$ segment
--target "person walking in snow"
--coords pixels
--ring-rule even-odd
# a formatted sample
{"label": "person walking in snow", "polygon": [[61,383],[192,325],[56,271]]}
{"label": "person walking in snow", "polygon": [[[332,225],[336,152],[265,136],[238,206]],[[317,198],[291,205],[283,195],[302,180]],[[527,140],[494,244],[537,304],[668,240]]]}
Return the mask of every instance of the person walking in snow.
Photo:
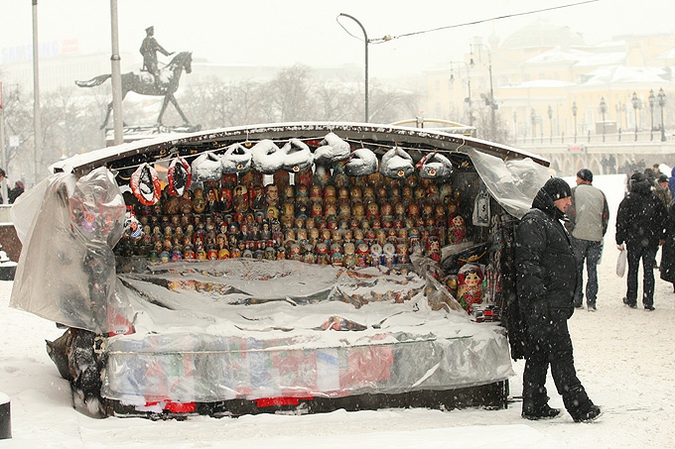
{"label": "person walking in snow", "polygon": [[597,266],[601,257],[603,246],[603,238],[608,228],[609,216],[609,207],[604,193],[592,185],[593,179],[593,173],[587,167],[577,171],[576,186],[572,190],[571,204],[566,213],[568,220],[565,225],[572,237],[573,246],[577,263],[577,270],[578,282],[573,305],[578,308],[583,307],[583,270],[585,262],[587,271],[586,294],[586,302],[589,311],[596,311],[598,287]]}
{"label": "person walking in snow", "polygon": [[627,281],[627,292],[622,302],[632,308],[637,308],[638,272],[641,259],[643,270],[643,289],[642,302],[645,310],[653,311],[654,279],[655,258],[660,244],[664,244],[667,213],[665,205],[652,191],[652,184],[641,172],[636,172],[631,176],[629,192],[619,205],[616,221],[616,229],[615,238],[618,249],[623,250],[622,243],[626,244],[628,268]]}
{"label": "person walking in snow", "polygon": [[565,407],[575,422],[591,421],[598,417],[602,411],[589,398],[576,373],[573,355],[573,348],[567,322],[574,312],[573,302],[578,280],[577,264],[570,236],[562,222],[571,203],[571,188],[562,178],[550,178],[538,192],[529,211],[524,215],[516,230],[515,256],[517,269],[516,286],[520,314],[525,327],[525,356],[526,362],[523,374],[523,394],[522,417],[533,420],[551,418],[559,414],[560,410],[549,406],[545,384],[549,365],[557,391],[562,396]]}
{"label": "person walking in snow", "polygon": [[665,229],[665,241],[662,247],[661,262],[659,265],[660,274],[660,278],[665,281],[672,283],[674,292],[675,292],[675,200],[672,200],[668,207],[667,219]]}

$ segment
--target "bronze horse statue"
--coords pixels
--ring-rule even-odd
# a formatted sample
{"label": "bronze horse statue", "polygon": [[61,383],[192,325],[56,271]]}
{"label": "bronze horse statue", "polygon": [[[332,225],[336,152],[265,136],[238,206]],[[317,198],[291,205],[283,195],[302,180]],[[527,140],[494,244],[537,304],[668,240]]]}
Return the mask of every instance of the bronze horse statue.
{"label": "bronze horse statue", "polygon": [[[192,52],[180,52],[165,67],[160,70],[156,80],[152,73],[146,71],[136,72],[129,72],[121,75],[122,99],[124,99],[127,93],[132,91],[142,95],[159,96],[164,96],[162,107],[157,120],[157,125],[162,125],[162,118],[168,104],[172,103],[186,124],[189,125],[189,121],[180,108],[173,94],[178,90],[181,72],[192,73]],[[78,87],[94,87],[100,85],[110,78],[112,74],[103,74],[86,81],[74,81]],[[109,120],[113,105],[112,100],[108,105],[106,116],[101,128],[105,128]]]}

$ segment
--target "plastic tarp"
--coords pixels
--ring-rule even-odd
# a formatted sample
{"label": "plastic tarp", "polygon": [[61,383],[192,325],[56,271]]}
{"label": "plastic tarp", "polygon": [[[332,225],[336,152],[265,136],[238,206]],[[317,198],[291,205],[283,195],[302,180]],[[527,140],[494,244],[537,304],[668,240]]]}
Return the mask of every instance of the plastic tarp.
{"label": "plastic tarp", "polygon": [[103,388],[103,396],[137,406],[169,399],[175,402],[214,402],[238,398],[254,399],[270,397],[336,397],[368,393],[398,393],[416,390],[444,390],[494,383],[513,375],[506,338],[501,327],[494,324],[471,322],[464,313],[452,310],[432,310],[426,296],[429,283],[415,273],[400,274],[380,272],[375,268],[354,271],[330,266],[307,265],[302,262],[231,259],[195,264],[167,264],[147,273],[120,275],[136,314],[134,334],[109,338],[106,350],[108,362]]}
{"label": "plastic tarp", "polygon": [[26,220],[21,222],[18,233],[25,236],[10,302],[12,307],[30,312],[55,322],[104,334],[128,332],[131,315],[127,300],[116,286],[115,260],[112,249],[123,234],[125,206],[121,193],[110,172],[105,168],[99,168],[77,180],[70,174],[53,175],[26,194],[24,201],[17,205],[19,213],[25,206],[25,217],[31,217],[29,229],[25,229]]}
{"label": "plastic tarp", "polygon": [[546,167],[536,163],[531,158],[509,160],[489,155],[474,149],[469,149],[469,155],[478,173],[492,196],[510,214],[520,219],[531,207],[532,201],[539,190],[552,175]]}

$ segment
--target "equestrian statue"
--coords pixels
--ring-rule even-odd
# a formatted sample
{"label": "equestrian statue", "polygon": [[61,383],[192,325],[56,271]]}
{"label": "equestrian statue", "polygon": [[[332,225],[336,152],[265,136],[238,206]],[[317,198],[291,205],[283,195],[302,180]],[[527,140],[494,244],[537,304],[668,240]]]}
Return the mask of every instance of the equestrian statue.
{"label": "equestrian statue", "polygon": [[[147,35],[140,49],[144,61],[143,69],[139,72],[129,72],[121,75],[122,99],[131,91],[142,95],[157,96],[164,96],[163,103],[157,121],[157,126],[163,126],[162,118],[169,102],[173,104],[186,125],[190,126],[189,121],[179,106],[174,95],[178,88],[183,69],[188,75],[192,70],[192,52],[179,52],[164,68],[158,69],[157,62],[157,50],[166,56],[172,55],[157,43],[154,37],[154,28],[149,26],[146,30]],[[93,87],[101,85],[113,75],[103,74],[86,81],[74,81],[78,87]],[[100,128],[104,129],[108,123],[113,104],[112,100],[108,105],[104,121]]]}

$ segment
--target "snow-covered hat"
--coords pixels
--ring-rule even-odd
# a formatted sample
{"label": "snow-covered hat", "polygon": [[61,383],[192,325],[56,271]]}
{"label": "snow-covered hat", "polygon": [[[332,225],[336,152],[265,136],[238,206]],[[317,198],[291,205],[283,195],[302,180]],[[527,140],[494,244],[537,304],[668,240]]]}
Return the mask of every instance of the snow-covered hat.
{"label": "snow-covered hat", "polygon": [[560,178],[554,177],[548,180],[543,187],[543,188],[549,195],[554,201],[571,196],[571,189],[568,183],[564,180]]}

